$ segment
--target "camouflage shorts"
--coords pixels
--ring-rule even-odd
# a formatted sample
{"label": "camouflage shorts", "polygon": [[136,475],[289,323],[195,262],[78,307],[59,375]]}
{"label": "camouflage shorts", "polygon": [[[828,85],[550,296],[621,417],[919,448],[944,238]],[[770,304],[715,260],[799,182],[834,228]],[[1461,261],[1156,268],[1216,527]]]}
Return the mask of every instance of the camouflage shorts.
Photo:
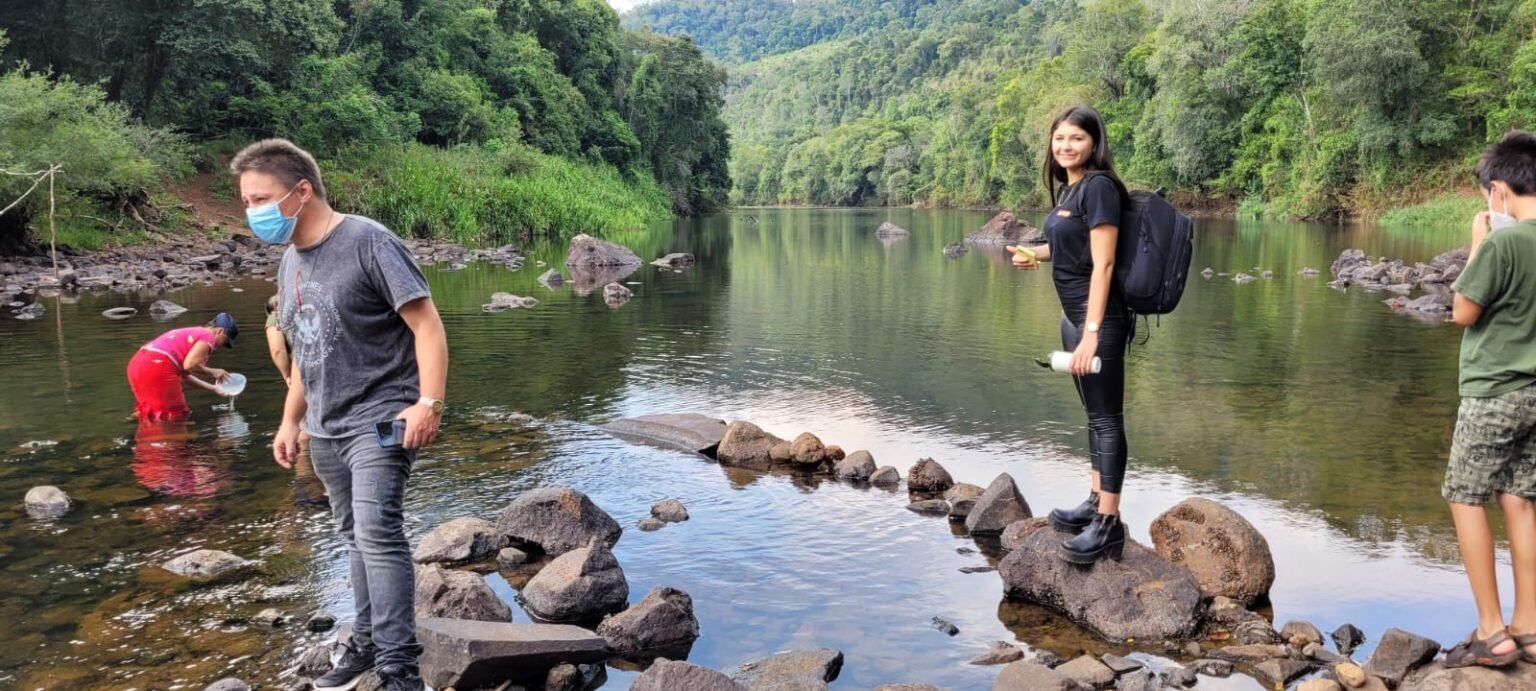
{"label": "camouflage shorts", "polygon": [[1495,491],[1536,499],[1536,384],[1509,393],[1491,397],[1464,397],[1461,402],[1441,494],[1449,501],[1460,504],[1479,505],[1487,503]]}

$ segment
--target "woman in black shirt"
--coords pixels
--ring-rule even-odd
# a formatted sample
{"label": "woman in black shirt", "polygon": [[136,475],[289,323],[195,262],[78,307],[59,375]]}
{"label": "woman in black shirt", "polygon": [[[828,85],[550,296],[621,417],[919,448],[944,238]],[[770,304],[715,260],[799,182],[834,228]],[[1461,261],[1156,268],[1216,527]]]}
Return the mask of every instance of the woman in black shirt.
{"label": "woman in black shirt", "polygon": [[[1052,510],[1049,518],[1054,527],[1077,534],[1062,544],[1062,557],[1074,563],[1091,564],[1104,555],[1119,559],[1126,538],[1118,513],[1127,457],[1123,417],[1125,369],[1124,354],[1135,324],[1112,277],[1121,212],[1130,195],[1114,171],[1101,115],[1091,107],[1077,106],[1064,111],[1052,124],[1043,175],[1054,206],[1043,224],[1049,244],[1038,258],[1052,261],[1052,278],[1062,306],[1061,332],[1064,347],[1073,353],[1070,369],[1088,419],[1092,488],[1087,500],[1076,508]],[[1091,370],[1094,357],[1101,359],[1098,373]]]}

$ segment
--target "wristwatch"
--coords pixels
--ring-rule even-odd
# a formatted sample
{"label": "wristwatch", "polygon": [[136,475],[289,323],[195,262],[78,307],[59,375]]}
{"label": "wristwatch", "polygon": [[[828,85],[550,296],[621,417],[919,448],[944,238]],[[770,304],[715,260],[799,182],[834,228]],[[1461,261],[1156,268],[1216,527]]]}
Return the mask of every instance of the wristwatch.
{"label": "wristwatch", "polygon": [[1097,322],[1091,320],[1086,322],[1085,327],[1086,332],[1091,333],[1097,333],[1100,328],[1100,324]]}
{"label": "wristwatch", "polygon": [[427,406],[434,414],[441,415],[444,411],[445,407],[445,403],[442,399],[437,399],[425,396],[423,396],[416,402],[421,405]]}

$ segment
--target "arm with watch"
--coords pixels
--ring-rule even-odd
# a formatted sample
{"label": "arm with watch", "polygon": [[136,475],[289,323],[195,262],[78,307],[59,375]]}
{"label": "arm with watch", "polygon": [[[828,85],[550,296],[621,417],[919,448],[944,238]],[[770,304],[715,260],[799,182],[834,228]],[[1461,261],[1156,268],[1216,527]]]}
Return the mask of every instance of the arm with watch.
{"label": "arm with watch", "polygon": [[414,336],[421,398],[401,412],[396,418],[405,421],[406,427],[403,442],[404,449],[413,450],[429,446],[435,441],[443,415],[448,361],[448,352],[445,330],[431,297],[422,297],[401,306],[398,312]]}
{"label": "arm with watch", "polygon": [[1106,311],[1112,279],[1118,230],[1117,226],[1105,224],[1093,228],[1090,232],[1090,249],[1093,265],[1088,300],[1086,319],[1081,340],[1073,353],[1070,369],[1071,374],[1081,376],[1092,373],[1092,362],[1097,353],[1099,344],[1099,331]]}

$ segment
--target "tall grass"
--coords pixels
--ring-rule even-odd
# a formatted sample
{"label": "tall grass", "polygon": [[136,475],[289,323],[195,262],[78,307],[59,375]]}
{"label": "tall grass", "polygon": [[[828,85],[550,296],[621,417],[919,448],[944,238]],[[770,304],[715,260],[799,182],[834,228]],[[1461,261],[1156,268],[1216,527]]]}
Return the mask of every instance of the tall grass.
{"label": "tall grass", "polygon": [[582,233],[602,236],[642,229],[651,222],[671,217],[670,199],[650,177],[643,174],[628,178],[613,168],[542,154],[517,144],[496,148],[462,146],[444,150],[415,143],[342,153],[322,166],[329,172],[327,188],[339,208],[372,217],[403,235],[446,238],[461,242],[507,241],[536,236],[563,238]]}
{"label": "tall grass", "polygon": [[1436,198],[1424,203],[1387,212],[1378,219],[1380,226],[1393,230],[1426,230],[1443,231],[1449,228],[1459,228],[1469,226],[1471,220],[1476,213],[1485,209],[1485,202],[1481,197],[1452,194]]}

